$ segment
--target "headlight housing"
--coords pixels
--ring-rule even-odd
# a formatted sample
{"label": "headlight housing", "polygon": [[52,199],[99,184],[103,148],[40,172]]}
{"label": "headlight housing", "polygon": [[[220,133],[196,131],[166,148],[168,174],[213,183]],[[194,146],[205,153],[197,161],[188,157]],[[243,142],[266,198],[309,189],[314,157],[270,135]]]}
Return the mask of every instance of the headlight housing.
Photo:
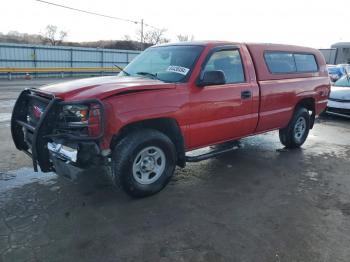
{"label": "headlight housing", "polygon": [[78,136],[80,137],[85,136],[94,138],[102,135],[103,129],[102,117],[103,115],[103,110],[101,102],[97,103],[93,102],[84,102],[79,103],[64,103],[61,107],[59,114],[57,126],[57,132],[61,134],[68,134]]}
{"label": "headlight housing", "polygon": [[70,127],[75,127],[73,126],[80,127],[86,126],[88,125],[89,113],[89,106],[85,105],[64,105],[62,109],[62,117],[65,123]]}

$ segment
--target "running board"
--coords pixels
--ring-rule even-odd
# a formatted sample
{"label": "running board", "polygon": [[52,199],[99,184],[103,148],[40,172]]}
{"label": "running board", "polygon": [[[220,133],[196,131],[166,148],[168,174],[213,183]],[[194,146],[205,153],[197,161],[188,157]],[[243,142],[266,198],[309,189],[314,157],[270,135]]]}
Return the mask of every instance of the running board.
{"label": "running board", "polygon": [[[233,141],[235,142],[230,142],[222,144],[219,144],[213,147],[208,147],[195,150],[186,153],[186,162],[197,162],[209,159],[235,150],[241,147],[239,141]],[[201,153],[197,154],[195,153],[198,152],[203,152]]]}

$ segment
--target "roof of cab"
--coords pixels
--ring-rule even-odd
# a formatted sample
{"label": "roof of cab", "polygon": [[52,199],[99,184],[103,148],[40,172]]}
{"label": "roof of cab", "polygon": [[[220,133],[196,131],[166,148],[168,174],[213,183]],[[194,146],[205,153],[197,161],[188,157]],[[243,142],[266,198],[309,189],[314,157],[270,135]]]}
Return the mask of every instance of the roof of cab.
{"label": "roof of cab", "polygon": [[263,43],[243,43],[251,50],[256,50],[261,49],[265,51],[280,51],[299,52],[303,52],[314,53],[315,51],[317,52],[318,50],[313,48],[300,46],[294,45],[281,44]]}
{"label": "roof of cab", "polygon": [[189,41],[181,42],[167,43],[156,45],[157,47],[160,46],[166,46],[183,45],[195,45],[199,46],[216,45],[226,45],[239,44],[236,42],[225,41],[207,40],[202,40],[200,41]]}
{"label": "roof of cab", "polygon": [[245,45],[254,48],[261,48],[270,50],[279,49],[282,51],[284,50],[293,51],[300,51],[298,50],[311,51],[316,49],[311,48],[293,45],[281,44],[265,43],[261,43],[239,42],[223,41],[215,40],[201,40],[199,41],[193,41],[179,42],[167,43],[156,45],[155,46],[164,46],[185,45],[192,45],[205,46],[209,45],[213,46],[222,45]]}

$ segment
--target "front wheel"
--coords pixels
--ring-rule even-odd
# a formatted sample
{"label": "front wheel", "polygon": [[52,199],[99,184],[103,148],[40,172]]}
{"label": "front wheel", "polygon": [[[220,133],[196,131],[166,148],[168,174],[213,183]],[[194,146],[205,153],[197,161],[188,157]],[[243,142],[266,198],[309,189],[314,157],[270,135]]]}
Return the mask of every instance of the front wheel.
{"label": "front wheel", "polygon": [[164,134],[156,130],[147,129],[143,129],[131,133],[121,140],[113,150],[112,161],[112,169],[115,180],[128,194],[134,197],[145,197],[157,193],[166,186],[174,172],[176,164],[176,156],[175,147],[171,140]]}
{"label": "front wheel", "polygon": [[300,107],[295,112],[291,120],[286,128],[282,129],[279,130],[279,137],[282,144],[287,148],[297,148],[301,146],[306,140],[307,137],[309,133],[310,125],[310,116],[308,111],[306,108]]}

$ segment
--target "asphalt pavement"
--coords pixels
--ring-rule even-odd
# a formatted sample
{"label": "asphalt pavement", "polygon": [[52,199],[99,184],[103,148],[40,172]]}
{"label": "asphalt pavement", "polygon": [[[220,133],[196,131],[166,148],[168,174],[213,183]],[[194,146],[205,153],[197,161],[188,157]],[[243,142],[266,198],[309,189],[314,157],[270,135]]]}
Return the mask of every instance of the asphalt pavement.
{"label": "asphalt pavement", "polygon": [[0,81],[0,261],[123,261],[259,261],[350,262],[350,120],[326,116],[318,119],[304,146],[297,150],[285,150],[279,142],[277,131],[241,140],[242,147],[225,155],[198,163],[188,164],[186,168],[177,170],[171,182],[165,189],[155,196],[136,200],[113,188],[105,177],[105,170],[96,168],[85,172],[81,181],[73,183],[52,173],[34,173],[30,159],[24,154],[16,150],[11,140],[9,120],[15,99],[24,88],[63,80],[46,79],[42,80],[24,80]]}

